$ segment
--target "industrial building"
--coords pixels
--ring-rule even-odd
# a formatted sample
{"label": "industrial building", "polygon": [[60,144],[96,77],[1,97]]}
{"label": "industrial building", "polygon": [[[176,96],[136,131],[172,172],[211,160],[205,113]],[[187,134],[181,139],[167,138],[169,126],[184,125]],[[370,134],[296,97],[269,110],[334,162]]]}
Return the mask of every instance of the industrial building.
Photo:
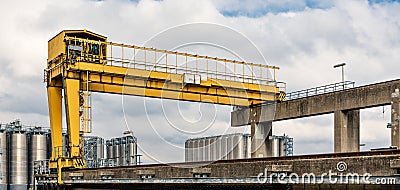
{"label": "industrial building", "polygon": [[[16,120],[5,124],[0,124],[0,190],[26,190],[35,186],[34,174],[50,172],[48,169],[39,168],[42,166],[48,166],[48,162],[51,156],[51,141],[50,130],[35,126],[24,126],[20,120]],[[105,141],[108,142],[114,142],[113,147],[107,146],[107,151],[105,156],[105,146],[103,138],[95,136],[83,136],[83,154],[86,161],[86,168],[111,167],[116,166],[135,165],[138,163],[137,146],[137,141],[136,137],[130,136],[125,136]],[[63,150],[62,154],[66,156],[68,147],[67,133],[63,132]]]}
{"label": "industrial building", "polygon": [[141,162],[140,161],[140,155],[137,154],[137,138],[132,136],[123,136],[125,137],[120,137],[111,139],[106,141],[106,149],[107,155],[106,153],[107,163],[106,162],[105,165],[112,166],[129,166],[136,165]]}
{"label": "industrial building", "polygon": [[[251,158],[251,135],[249,134],[233,133],[235,134],[230,134],[214,136],[191,139],[188,139],[185,143],[185,162],[208,161],[225,160],[240,159]],[[272,148],[272,157],[289,156],[293,155],[293,139],[285,135],[281,136],[276,136],[274,135],[269,137],[271,141]]]}
{"label": "industrial building", "polygon": [[6,124],[0,124],[0,189],[23,190],[33,187],[34,181],[34,160],[45,160],[50,158],[50,130],[35,126],[23,126],[19,119]]}

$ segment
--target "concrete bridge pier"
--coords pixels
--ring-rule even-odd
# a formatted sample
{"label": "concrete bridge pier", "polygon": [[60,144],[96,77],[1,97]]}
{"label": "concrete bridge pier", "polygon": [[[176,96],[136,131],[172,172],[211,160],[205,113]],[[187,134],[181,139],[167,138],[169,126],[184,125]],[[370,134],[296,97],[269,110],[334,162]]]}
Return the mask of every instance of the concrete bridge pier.
{"label": "concrete bridge pier", "polygon": [[334,112],[334,153],[353,152],[359,152],[360,136],[360,114],[359,110],[340,110]]}
{"label": "concrete bridge pier", "polygon": [[251,127],[251,158],[255,158],[270,157],[272,156],[272,142],[271,144],[270,136],[272,136],[272,121],[268,121],[270,122],[264,122],[258,123],[252,122]]}
{"label": "concrete bridge pier", "polygon": [[395,89],[395,92],[390,96],[392,97],[391,106],[391,146],[395,146],[399,148],[400,148],[400,137],[399,130],[400,118],[399,113],[400,115],[400,94],[399,89]]}

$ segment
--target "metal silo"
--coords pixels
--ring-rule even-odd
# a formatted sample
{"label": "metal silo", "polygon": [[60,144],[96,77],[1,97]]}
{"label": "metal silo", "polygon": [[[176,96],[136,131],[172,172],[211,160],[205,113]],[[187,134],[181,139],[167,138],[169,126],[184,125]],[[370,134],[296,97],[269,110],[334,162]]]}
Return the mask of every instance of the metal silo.
{"label": "metal silo", "polygon": [[136,159],[137,153],[137,143],[136,138],[132,136],[128,136],[127,139],[127,157],[128,155],[127,161],[128,161],[127,165],[131,166],[133,165],[137,165]]}
{"label": "metal silo", "polygon": [[217,136],[216,139],[216,160],[222,160],[223,157],[222,152],[222,136]]}
{"label": "metal silo", "polygon": [[199,150],[199,141],[194,139],[192,140],[193,142],[193,161],[195,162],[199,160],[198,154]]}
{"label": "metal silo", "polygon": [[210,145],[211,140],[210,138],[206,138],[205,141],[204,149],[205,161],[210,161],[211,159],[211,143]]}
{"label": "metal silo", "polygon": [[126,137],[122,137],[120,143],[120,165],[122,166],[126,166],[127,164],[127,157],[126,142]]}
{"label": "metal silo", "polygon": [[227,135],[227,160],[229,160],[233,159],[233,155],[234,145],[235,144],[234,139],[235,135]]}
{"label": "metal silo", "polygon": [[7,174],[8,176],[7,167],[7,135],[5,130],[6,129],[1,126],[0,127],[0,189],[7,189]]}
{"label": "metal silo", "polygon": [[114,157],[113,149],[113,145],[111,140],[107,140],[106,143],[106,158],[109,159],[113,159]]}
{"label": "metal silo", "polygon": [[272,141],[271,139],[272,143],[271,142],[272,146],[272,157],[279,157],[280,151],[280,139],[275,137],[276,136],[272,136]]}
{"label": "metal silo", "polygon": [[233,144],[234,142],[233,146],[234,146],[232,153],[233,159],[242,159],[243,157],[243,148],[244,146],[243,135],[239,134],[233,137]]}
{"label": "metal silo", "polygon": [[95,148],[97,148],[96,153],[97,151],[97,159],[99,160],[104,158],[104,139],[99,137],[97,139],[97,144],[96,142],[97,147]]}
{"label": "metal silo", "polygon": [[34,172],[34,161],[41,160],[46,160],[48,155],[47,150],[47,144],[48,132],[40,128],[34,127],[36,128],[31,128],[28,135],[29,135],[29,144],[28,148],[29,148],[28,154],[29,164],[28,177],[29,175],[28,182],[29,186],[33,188],[34,180],[34,176],[33,178]]}
{"label": "metal silo", "polygon": [[187,145],[187,154],[186,161],[188,162],[192,162],[193,160],[193,155],[194,157],[193,152],[193,141],[190,139],[186,141]]}
{"label": "metal silo", "polygon": [[113,146],[113,153],[116,165],[116,166],[120,166],[121,161],[120,156],[120,138],[114,138],[113,140],[112,138]]}
{"label": "metal silo", "polygon": [[216,143],[216,139],[217,138],[213,137],[211,138],[210,139],[210,147],[209,145],[210,151],[210,160],[213,161],[217,160],[216,155],[217,150],[216,146],[217,148]]}
{"label": "metal silo", "polygon": [[204,158],[204,152],[205,154],[204,150],[205,140],[204,138],[200,138],[202,139],[198,139],[199,146],[198,149],[198,153],[199,151],[198,156],[198,161],[202,161],[206,160]]}
{"label": "metal silo", "polygon": [[11,132],[10,159],[9,164],[10,162],[10,190],[26,190],[28,181],[28,161],[27,154],[28,156],[27,141],[27,137],[24,130],[19,127],[15,127]]}
{"label": "metal silo", "polygon": [[225,136],[221,136],[221,160],[226,160],[227,158],[227,151],[228,153],[227,148],[227,137]]}

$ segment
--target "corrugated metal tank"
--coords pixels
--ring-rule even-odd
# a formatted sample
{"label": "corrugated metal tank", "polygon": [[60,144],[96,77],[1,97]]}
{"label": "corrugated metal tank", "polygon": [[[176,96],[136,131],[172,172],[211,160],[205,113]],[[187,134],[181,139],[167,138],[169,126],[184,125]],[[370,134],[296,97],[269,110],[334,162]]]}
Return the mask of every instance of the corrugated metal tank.
{"label": "corrugated metal tank", "polygon": [[138,164],[136,163],[137,147],[136,138],[132,137],[133,136],[128,136],[127,141],[127,154],[128,158],[127,161],[128,161],[127,165],[132,166]]}
{"label": "corrugated metal tank", "polygon": [[97,154],[97,158],[100,159],[104,158],[104,139],[99,137],[98,139],[97,137],[97,152],[96,150]]}
{"label": "corrugated metal tank", "polygon": [[191,140],[189,140],[188,143],[188,152],[189,156],[188,157],[188,161],[190,162],[194,161],[194,142]]}
{"label": "corrugated metal tank", "polygon": [[114,158],[113,145],[111,140],[107,140],[106,143],[106,150],[107,154],[106,158],[108,159],[112,159]]}
{"label": "corrugated metal tank", "polygon": [[226,160],[227,159],[227,155],[228,149],[226,148],[228,148],[227,144],[228,140],[226,136],[222,136],[221,141],[221,158],[222,160]]}
{"label": "corrugated metal tank", "polygon": [[6,132],[2,129],[0,132],[0,189],[7,189],[7,174],[8,176],[7,167],[7,136]]}
{"label": "corrugated metal tank", "polygon": [[28,161],[27,154],[28,156],[27,142],[27,138],[26,134],[22,131],[13,131],[11,135],[10,162],[10,190],[25,190],[27,189],[28,177]]}
{"label": "corrugated metal tank", "polygon": [[234,144],[233,140],[234,136],[229,136],[225,137],[227,138],[227,159],[233,159],[233,154]]}
{"label": "corrugated metal tank", "polygon": [[120,166],[121,161],[120,154],[121,154],[120,151],[120,138],[114,138],[116,139],[112,139],[113,143],[113,152],[116,165],[116,166]]}
{"label": "corrugated metal tank", "polygon": [[193,161],[195,162],[199,160],[199,155],[198,157],[199,153],[198,155],[199,151],[199,141],[193,141]]}
{"label": "corrugated metal tank", "polygon": [[126,138],[124,137],[121,138],[120,147],[120,165],[122,166],[126,166],[127,164],[127,157],[126,144],[127,146],[126,142]]}
{"label": "corrugated metal tank", "polygon": [[29,174],[28,184],[32,187],[33,187],[34,179],[33,175],[34,173],[34,161],[39,160],[46,160],[47,158],[47,134],[43,132],[44,133],[39,133],[35,134],[35,133],[29,135],[30,139],[29,146],[29,153],[28,151],[29,159],[29,171],[28,176]]}
{"label": "corrugated metal tank", "polygon": [[243,136],[242,136],[237,135],[233,137],[234,146],[233,153],[232,152],[233,159],[242,159],[243,157],[243,151],[244,147]]}
{"label": "corrugated metal tank", "polygon": [[210,148],[209,146],[210,150],[210,159],[211,161],[216,160],[217,160],[216,153],[217,151],[216,146],[217,148],[216,143],[216,138],[214,137],[210,139]]}
{"label": "corrugated metal tank", "polygon": [[205,161],[210,161],[211,159],[211,148],[210,146],[211,140],[212,139],[208,138],[206,139],[205,140],[204,150],[205,154]]}
{"label": "corrugated metal tank", "polygon": [[205,137],[194,139],[188,139],[185,143],[185,161],[213,161],[218,160],[239,159],[250,158],[251,156],[250,149],[251,151],[251,138],[249,134],[234,133],[236,134],[230,134],[217,136]]}
{"label": "corrugated metal tank", "polygon": [[272,143],[271,141],[272,151],[272,157],[279,157],[280,153],[280,139],[278,138],[273,138],[271,139]]}
{"label": "corrugated metal tank", "polygon": [[205,139],[200,139],[199,142],[199,147],[198,152],[199,150],[198,157],[198,161],[203,161],[205,160],[205,156],[204,152],[205,153],[204,151]]}
{"label": "corrugated metal tank", "polygon": [[216,139],[216,160],[222,160],[222,144],[221,146],[222,142],[222,138],[221,136],[217,136]]}

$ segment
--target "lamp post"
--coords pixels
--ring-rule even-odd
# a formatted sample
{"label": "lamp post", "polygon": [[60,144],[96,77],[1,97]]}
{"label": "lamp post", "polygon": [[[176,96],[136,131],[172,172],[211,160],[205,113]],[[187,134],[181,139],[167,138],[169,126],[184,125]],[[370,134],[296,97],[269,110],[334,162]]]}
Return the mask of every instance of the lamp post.
{"label": "lamp post", "polygon": [[341,67],[342,69],[342,79],[343,91],[345,89],[345,85],[344,72],[344,66],[347,64],[345,63],[339,63],[341,64],[334,65],[333,68],[336,68]]}

